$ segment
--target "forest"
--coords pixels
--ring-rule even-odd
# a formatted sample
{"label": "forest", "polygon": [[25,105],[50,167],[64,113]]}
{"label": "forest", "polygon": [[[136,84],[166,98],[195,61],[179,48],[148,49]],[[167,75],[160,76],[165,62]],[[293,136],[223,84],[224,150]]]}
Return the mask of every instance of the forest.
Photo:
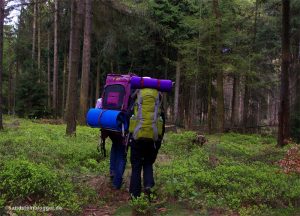
{"label": "forest", "polygon": [[[0,215],[122,215],[131,215],[131,210],[140,215],[299,215],[300,209],[300,7],[300,0],[0,0]],[[99,131],[86,126],[86,116],[89,109],[94,107],[104,88],[107,74],[133,74],[143,77],[172,80],[173,88],[171,92],[162,94],[166,121],[166,133],[154,167],[156,197],[153,203],[142,197],[129,201],[128,188],[130,173],[130,163],[126,164],[125,181],[120,193],[110,189],[107,173],[110,158],[99,158],[97,147],[99,140]],[[51,208],[46,211],[24,210],[12,210],[12,206],[50,207],[59,206],[60,210]]]}

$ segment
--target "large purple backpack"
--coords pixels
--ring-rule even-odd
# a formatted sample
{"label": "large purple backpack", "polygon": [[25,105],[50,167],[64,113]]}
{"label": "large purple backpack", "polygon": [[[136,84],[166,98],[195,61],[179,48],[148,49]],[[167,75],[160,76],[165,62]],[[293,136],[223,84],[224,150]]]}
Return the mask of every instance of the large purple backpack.
{"label": "large purple backpack", "polygon": [[[106,83],[102,95],[102,109],[112,110],[116,110],[121,111],[127,114],[130,108],[131,92],[131,84],[130,82],[133,75],[129,74],[128,75],[114,74],[108,74],[106,79]],[[105,141],[107,137],[118,136],[122,135],[124,144],[127,145],[128,138],[126,133],[122,132],[122,134],[118,134],[118,132],[110,131],[106,129],[101,129],[101,137],[98,148],[99,151],[102,152],[103,156],[106,157]]]}
{"label": "large purple backpack", "polygon": [[127,108],[128,109],[131,90],[131,86],[130,82],[132,75],[108,74],[106,80],[106,82],[102,96],[102,108],[105,109],[114,110],[118,110],[127,112]]}

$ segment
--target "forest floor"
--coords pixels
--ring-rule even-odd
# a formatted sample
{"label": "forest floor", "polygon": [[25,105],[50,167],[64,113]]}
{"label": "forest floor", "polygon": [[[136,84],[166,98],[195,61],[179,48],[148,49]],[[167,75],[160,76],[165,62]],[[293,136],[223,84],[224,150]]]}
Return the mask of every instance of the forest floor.
{"label": "forest floor", "polygon": [[[157,196],[154,202],[146,207],[155,215],[275,215],[300,215],[300,181],[299,174],[294,173],[284,174],[277,162],[285,157],[286,151],[297,144],[291,143],[282,149],[275,147],[275,139],[268,135],[246,135],[231,133],[220,135],[206,135],[208,141],[202,146],[192,142],[195,136],[195,132],[183,131],[179,133],[168,133],[165,138],[157,160],[155,164],[155,174],[156,184],[154,192]],[[89,128],[85,126],[78,126],[76,137],[65,137],[65,126],[62,121],[40,120],[28,120],[4,116],[5,129],[0,135],[0,216],[3,212],[20,215],[91,215],[108,216],[112,215],[123,216],[131,215],[132,207],[129,203],[130,198],[128,192],[130,172],[130,162],[127,163],[124,179],[124,185],[120,191],[114,190],[111,186],[108,173],[109,163],[109,158],[102,158],[98,163],[99,155],[96,149],[99,137],[99,130]],[[57,208],[41,212],[8,209],[15,206],[27,206]],[[134,207],[141,208],[143,204],[141,200]],[[111,146],[108,141],[107,150]]]}

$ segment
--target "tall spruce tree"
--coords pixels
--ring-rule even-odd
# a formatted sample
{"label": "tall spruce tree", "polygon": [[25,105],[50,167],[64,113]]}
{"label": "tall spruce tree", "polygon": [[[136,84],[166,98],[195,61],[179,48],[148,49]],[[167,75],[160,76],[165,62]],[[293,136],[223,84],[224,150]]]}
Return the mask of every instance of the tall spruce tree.
{"label": "tall spruce tree", "polygon": [[66,122],[67,122],[66,133],[67,135],[71,136],[76,134],[76,121],[78,97],[77,86],[77,82],[79,66],[80,56],[80,38],[82,27],[82,23],[83,11],[84,5],[82,0],[73,0],[71,7],[71,26],[70,35],[69,58],[69,65],[68,88],[67,99]]}
{"label": "tall spruce tree", "polygon": [[2,109],[3,104],[2,101],[2,86],[3,68],[3,36],[4,18],[4,10],[5,4],[4,0],[0,0],[0,130],[3,130]]}

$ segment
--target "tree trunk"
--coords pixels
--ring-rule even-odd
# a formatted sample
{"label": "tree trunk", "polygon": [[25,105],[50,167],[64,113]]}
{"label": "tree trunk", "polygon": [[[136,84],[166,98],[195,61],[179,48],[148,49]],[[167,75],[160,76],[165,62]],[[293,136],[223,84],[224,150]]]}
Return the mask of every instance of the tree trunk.
{"label": "tree trunk", "polygon": [[280,99],[278,119],[279,120],[278,131],[278,136],[277,145],[281,147],[287,144],[290,135],[289,120],[289,75],[290,53],[290,40],[289,36],[290,30],[290,0],[282,0],[282,55],[281,74],[281,78]]}
{"label": "tree trunk", "polygon": [[54,47],[53,72],[53,103],[52,105],[55,116],[57,116],[58,112],[57,108],[58,106],[58,63],[59,65],[58,60],[58,0],[55,0],[55,4],[54,23]]}
{"label": "tree trunk", "polygon": [[[243,106],[243,132],[245,133],[247,130],[249,123],[249,112],[250,104],[249,102],[251,98],[251,92],[250,85],[251,79],[250,81],[249,75],[246,74],[245,77],[244,97]],[[257,23],[258,11],[259,1],[257,0],[255,2],[255,13],[253,29],[253,34],[252,49],[253,54],[255,50],[256,37],[257,31]],[[249,73],[251,73],[251,60],[251,56],[249,56]],[[251,114],[251,110],[250,108],[250,112]]]}
{"label": "tree trunk", "polygon": [[220,59],[220,55],[219,53],[221,49],[219,41],[220,41],[221,35],[221,14],[219,10],[219,0],[213,0],[213,9],[216,20],[216,42],[217,44],[215,52],[216,52],[216,59],[219,60],[216,64],[217,70],[217,128],[219,133],[223,133],[224,131],[224,99],[223,80],[223,73],[222,68],[219,68],[221,63]]}
{"label": "tree trunk", "polygon": [[63,85],[62,89],[63,87],[62,92],[63,90],[62,95],[62,115],[63,117],[65,112],[66,96],[66,85],[67,73],[68,75],[67,70],[67,55],[65,52],[64,57],[64,62],[63,77]]}
{"label": "tree trunk", "polygon": [[[166,52],[166,60],[165,64],[164,79],[167,79],[168,78],[169,62],[168,63],[169,59],[168,60],[169,56],[169,47],[167,43]],[[165,113],[165,119],[168,119],[168,115],[167,117],[168,112],[167,111],[168,107],[167,94],[163,94],[163,106]]]}
{"label": "tree trunk", "polygon": [[81,81],[80,96],[80,100],[79,123],[82,125],[84,125],[86,121],[86,115],[88,106],[89,88],[90,63],[91,55],[91,32],[92,10],[92,0],[85,0],[85,14],[84,35],[83,53],[82,60],[82,72]]}
{"label": "tree trunk", "polygon": [[96,94],[94,94],[95,92],[95,80],[92,78],[89,90],[90,95],[87,101],[88,105],[88,107],[94,107],[95,104],[93,103],[95,103],[94,98]]}
{"label": "tree trunk", "polygon": [[[208,67],[208,90],[207,107],[207,129],[209,134],[213,133],[212,132],[212,81],[211,58],[211,48],[210,47],[209,52],[208,60],[209,58]],[[211,47],[211,41],[211,36],[209,36],[209,46]]]}
{"label": "tree trunk", "polygon": [[16,103],[16,93],[18,85],[19,77],[19,61],[17,56],[16,61],[16,70],[14,80],[13,96],[13,115],[15,115]]}
{"label": "tree trunk", "polygon": [[12,114],[13,102],[13,63],[14,62],[10,63],[9,69],[8,86],[8,114],[10,115]]}
{"label": "tree trunk", "polygon": [[249,83],[248,79],[249,80],[247,75],[246,74],[245,81],[244,97],[243,104],[243,132],[245,133],[247,129],[248,123],[249,104],[250,95],[249,88]]}
{"label": "tree trunk", "polygon": [[48,45],[47,43],[48,49],[48,57],[47,55],[48,60],[47,64],[48,64],[47,76],[48,92],[47,90],[48,100],[48,107],[50,110],[51,106],[51,68],[50,51],[50,41],[51,39],[50,34],[50,30],[48,30]]}
{"label": "tree trunk", "polygon": [[178,59],[176,63],[176,77],[175,90],[174,107],[174,123],[177,127],[179,124],[179,115],[178,117],[179,111],[178,106],[179,102],[179,98],[180,84],[180,76],[181,70],[180,72],[181,68],[179,67],[181,67],[179,59]]}
{"label": "tree trunk", "polygon": [[83,4],[83,0],[73,0],[71,7],[71,26],[70,35],[69,58],[69,68],[68,85],[67,106],[66,117],[67,125],[66,130],[66,134],[70,136],[76,134],[76,125],[77,101],[77,83],[79,66],[80,56],[80,35],[82,28]]}
{"label": "tree trunk", "polygon": [[208,114],[207,118],[208,126],[208,133],[211,134],[212,132],[212,78],[211,71],[209,75],[208,92]]}
{"label": "tree trunk", "polygon": [[95,103],[99,97],[100,99],[101,94],[100,96],[100,60],[98,60],[98,62],[96,72],[96,88],[95,91],[96,89]]}
{"label": "tree trunk", "polygon": [[32,59],[34,62],[35,58],[35,54],[36,38],[36,31],[37,15],[37,0],[33,0],[34,13],[33,16],[33,21],[32,26],[33,24],[32,41]]}
{"label": "tree trunk", "polygon": [[232,107],[231,114],[231,124],[233,127],[237,127],[239,124],[239,90],[239,86],[240,82],[239,75],[236,75],[235,73],[233,80],[233,89],[232,100],[231,109]]}
{"label": "tree trunk", "polygon": [[37,14],[38,18],[37,21],[38,19],[37,25],[38,23],[37,27],[37,31],[38,43],[38,66],[39,80],[40,83],[41,79],[41,20],[40,7],[40,3],[37,7],[37,12],[38,10]]}
{"label": "tree trunk", "polygon": [[3,65],[3,34],[4,16],[4,0],[0,0],[0,130],[3,130],[2,113],[2,105],[3,107],[2,100],[2,83]]}

